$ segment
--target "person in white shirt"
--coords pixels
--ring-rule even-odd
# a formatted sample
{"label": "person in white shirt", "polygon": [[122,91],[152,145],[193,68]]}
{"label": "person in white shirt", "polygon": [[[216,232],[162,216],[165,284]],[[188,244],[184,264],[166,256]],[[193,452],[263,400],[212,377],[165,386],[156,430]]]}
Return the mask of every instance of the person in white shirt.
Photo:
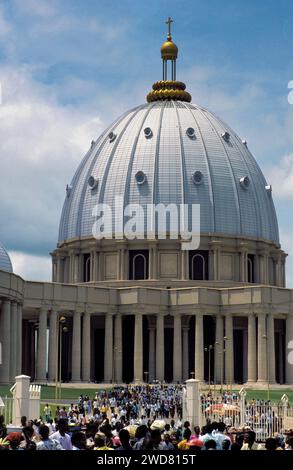
{"label": "person in white shirt", "polygon": [[61,418],[58,422],[58,431],[52,434],[51,438],[58,441],[63,449],[66,450],[72,450],[72,445],[70,435],[66,432],[68,429],[68,424],[66,420],[62,419]]}
{"label": "person in white shirt", "polygon": [[41,441],[36,444],[36,449],[37,451],[42,450],[64,450],[58,441],[58,440],[51,438],[49,438],[49,430],[48,426],[44,424],[40,426],[40,433]]}

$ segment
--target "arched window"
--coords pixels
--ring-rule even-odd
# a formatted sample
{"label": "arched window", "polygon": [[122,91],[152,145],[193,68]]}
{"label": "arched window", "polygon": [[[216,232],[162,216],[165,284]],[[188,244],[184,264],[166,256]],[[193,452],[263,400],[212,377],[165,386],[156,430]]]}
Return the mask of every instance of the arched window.
{"label": "arched window", "polygon": [[84,269],[83,282],[90,282],[91,267],[90,264],[91,260],[90,258],[90,254],[85,254],[84,257]]}
{"label": "arched window", "polygon": [[129,250],[129,279],[134,280],[141,280],[148,279],[149,275],[149,255],[148,250]]}
{"label": "arched window", "polygon": [[146,263],[147,265],[146,257],[142,254],[138,254],[134,256],[132,261],[133,265],[133,279],[138,280],[142,280],[147,278],[147,268]]}
{"label": "arched window", "polygon": [[247,280],[249,283],[253,283],[255,282],[254,277],[254,255],[250,254],[248,254],[247,259]]}
{"label": "arched window", "polygon": [[189,279],[194,280],[209,280],[209,274],[208,270],[209,266],[208,250],[193,250],[189,252]]}
{"label": "arched window", "polygon": [[196,254],[192,256],[191,261],[191,275],[193,280],[205,280],[206,278],[206,270],[205,261],[204,257],[200,254]]}

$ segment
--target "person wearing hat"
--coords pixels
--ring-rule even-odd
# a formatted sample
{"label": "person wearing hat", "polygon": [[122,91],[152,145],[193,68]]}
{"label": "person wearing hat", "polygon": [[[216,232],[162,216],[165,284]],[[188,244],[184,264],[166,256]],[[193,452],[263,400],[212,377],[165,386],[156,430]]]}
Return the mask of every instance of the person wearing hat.
{"label": "person wearing hat", "polygon": [[198,438],[192,438],[187,444],[189,450],[194,451],[201,451],[203,446],[203,442]]}
{"label": "person wearing hat", "polygon": [[95,445],[94,450],[104,451],[107,450],[113,450],[113,448],[108,447],[106,444],[106,435],[100,431],[96,433],[95,438]]}
{"label": "person wearing hat", "polygon": [[[9,443],[9,446],[10,450],[20,450],[19,447],[20,444],[23,438],[21,432],[12,432],[8,434],[6,438]],[[23,450],[22,448],[21,450]]]}

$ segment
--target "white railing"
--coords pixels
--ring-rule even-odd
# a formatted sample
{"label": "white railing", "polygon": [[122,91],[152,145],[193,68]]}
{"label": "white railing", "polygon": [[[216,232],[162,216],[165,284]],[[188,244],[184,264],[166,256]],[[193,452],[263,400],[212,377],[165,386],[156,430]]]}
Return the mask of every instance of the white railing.
{"label": "white railing", "polygon": [[224,398],[220,395],[211,397],[202,397],[201,402],[202,423],[217,421],[222,421],[228,426],[234,427],[238,429],[248,426],[256,433],[256,440],[261,442],[277,433],[284,432],[285,430],[293,428],[293,410],[289,405],[288,397],[285,395],[281,398],[281,402],[277,404],[258,402],[252,402],[250,403],[246,401],[246,391],[242,388],[238,396],[233,398]]}

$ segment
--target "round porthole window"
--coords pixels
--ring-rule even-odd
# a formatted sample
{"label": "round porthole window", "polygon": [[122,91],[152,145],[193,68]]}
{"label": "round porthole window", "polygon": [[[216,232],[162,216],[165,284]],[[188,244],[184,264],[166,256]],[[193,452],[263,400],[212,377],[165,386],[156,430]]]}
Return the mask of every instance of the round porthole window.
{"label": "round porthole window", "polygon": [[203,175],[201,171],[195,171],[192,176],[193,183],[197,185],[201,184],[203,181]]}
{"label": "round porthole window", "polygon": [[116,139],[116,134],[114,132],[110,132],[108,136],[111,143],[112,142]]}
{"label": "round porthole window", "polygon": [[88,184],[91,189],[93,189],[97,187],[98,183],[98,179],[94,178],[94,176],[90,176],[88,180]]}
{"label": "round porthole window", "polygon": [[240,183],[243,188],[246,189],[248,188],[250,184],[250,180],[248,176],[246,176],[241,178],[240,179]]}
{"label": "round porthole window", "polygon": [[195,132],[194,128],[190,127],[189,126],[186,130],[186,133],[189,138],[195,138]]}
{"label": "round porthole window", "polygon": [[222,134],[222,138],[227,142],[229,142],[230,138],[230,134],[226,131],[223,133]]}
{"label": "round porthole window", "polygon": [[137,184],[141,185],[145,183],[146,179],[146,176],[144,172],[142,171],[138,171],[135,175],[135,177]]}
{"label": "round porthole window", "polygon": [[151,129],[150,127],[146,127],[144,130],[145,137],[147,138],[151,138],[153,134]]}
{"label": "round porthole window", "polygon": [[270,195],[272,194],[272,185],[266,185],[265,188],[267,193]]}
{"label": "round porthole window", "polygon": [[66,194],[68,198],[69,198],[72,188],[73,187],[67,184],[66,187]]}

